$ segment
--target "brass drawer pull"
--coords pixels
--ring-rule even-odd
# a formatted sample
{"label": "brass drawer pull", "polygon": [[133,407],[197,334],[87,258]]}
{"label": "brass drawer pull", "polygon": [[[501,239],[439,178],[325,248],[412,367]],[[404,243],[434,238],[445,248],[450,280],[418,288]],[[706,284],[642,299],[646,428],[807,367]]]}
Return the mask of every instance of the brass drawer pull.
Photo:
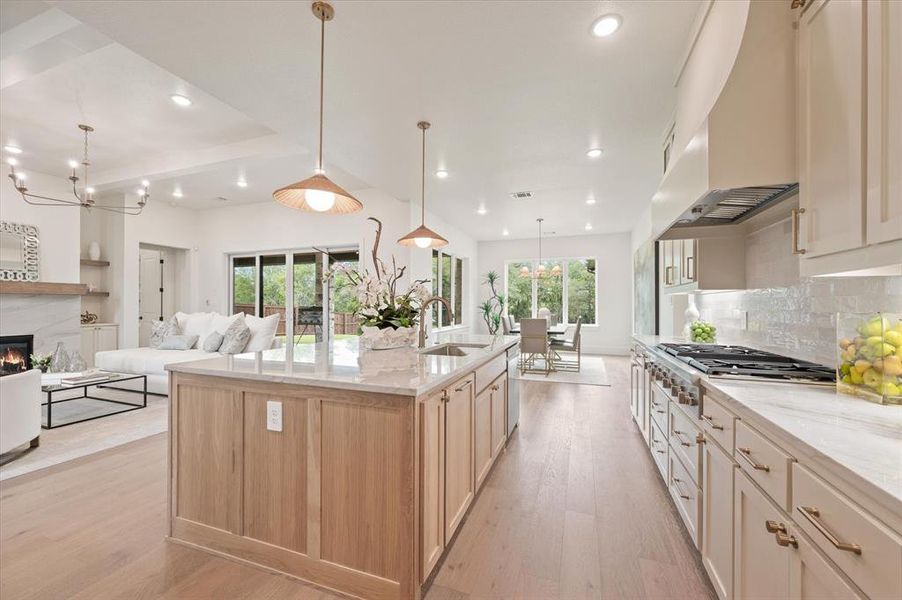
{"label": "brass drawer pull", "polygon": [[767,465],[759,463],[751,458],[751,450],[748,448],[741,448],[737,448],[740,452],[739,456],[743,458],[753,469],[768,472],[770,471],[770,467]]}
{"label": "brass drawer pull", "polygon": [[696,444],[705,444],[706,442],[706,438],[705,440],[704,434],[700,433],[696,435]]}
{"label": "brass drawer pull", "polygon": [[691,500],[690,496],[683,493],[679,485],[675,485],[681,483],[680,479],[675,477],[671,477],[671,481],[672,485],[676,490],[680,498],[687,500]]}
{"label": "brass drawer pull", "polygon": [[786,533],[786,528],[784,524],[776,521],[770,520],[765,521],[765,527],[768,533]]}
{"label": "brass drawer pull", "polygon": [[461,387],[455,388],[455,392],[460,392],[464,391],[467,387],[471,385],[472,381],[466,381]]}
{"label": "brass drawer pull", "polygon": [[720,425],[716,425],[714,422],[713,418],[707,415],[703,414],[702,413],[701,418],[709,423],[713,429],[718,430],[724,430],[724,427]]}
{"label": "brass drawer pull", "polygon": [[681,445],[685,447],[691,447],[691,443],[684,441],[683,437],[682,436],[682,432],[678,430],[673,430],[673,432],[675,436]]}
{"label": "brass drawer pull", "polygon": [[775,535],[776,542],[779,546],[786,547],[791,546],[794,548],[798,548],[798,543],[795,537],[781,532],[776,532]]}
{"label": "brass drawer pull", "polygon": [[836,548],[843,551],[851,552],[858,555],[862,555],[862,550],[861,546],[857,544],[839,541],[838,538],[819,520],[820,514],[819,509],[813,507],[799,506],[797,508],[806,519]]}
{"label": "brass drawer pull", "polygon": [[791,232],[792,244],[792,253],[798,255],[802,255],[806,253],[806,250],[799,248],[799,228],[800,215],[805,213],[805,208],[794,208],[792,211],[792,218],[791,222],[792,228]]}

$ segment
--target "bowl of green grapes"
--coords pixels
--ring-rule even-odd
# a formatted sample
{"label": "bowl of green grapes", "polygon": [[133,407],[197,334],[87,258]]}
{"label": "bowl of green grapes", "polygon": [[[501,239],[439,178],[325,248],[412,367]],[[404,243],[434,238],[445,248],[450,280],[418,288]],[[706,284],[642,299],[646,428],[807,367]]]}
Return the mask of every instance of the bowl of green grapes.
{"label": "bowl of green grapes", "polygon": [[690,341],[697,343],[716,343],[716,327],[709,323],[702,321],[694,321],[690,326]]}

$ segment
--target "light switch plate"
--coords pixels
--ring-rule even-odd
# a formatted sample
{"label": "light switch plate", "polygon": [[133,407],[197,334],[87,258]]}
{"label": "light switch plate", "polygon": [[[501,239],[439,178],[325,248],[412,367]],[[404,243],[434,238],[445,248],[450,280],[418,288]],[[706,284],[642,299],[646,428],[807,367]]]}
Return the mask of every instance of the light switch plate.
{"label": "light switch plate", "polygon": [[266,405],[267,415],[267,430],[281,432],[282,430],[282,403],[278,401],[267,401]]}

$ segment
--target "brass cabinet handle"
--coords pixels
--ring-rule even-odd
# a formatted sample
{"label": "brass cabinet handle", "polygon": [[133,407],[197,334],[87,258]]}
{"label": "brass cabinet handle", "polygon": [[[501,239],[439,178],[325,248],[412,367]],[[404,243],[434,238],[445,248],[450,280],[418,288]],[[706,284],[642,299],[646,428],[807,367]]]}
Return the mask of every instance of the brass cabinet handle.
{"label": "brass cabinet handle", "polygon": [[776,532],[775,535],[776,542],[779,546],[786,547],[791,546],[794,548],[798,548],[798,543],[795,537],[782,532]]}
{"label": "brass cabinet handle", "polygon": [[696,444],[705,444],[706,440],[703,434],[699,433],[696,437]]}
{"label": "brass cabinet handle", "polygon": [[686,500],[691,500],[690,496],[683,493],[679,485],[674,485],[681,483],[680,479],[675,477],[671,477],[671,484],[676,490],[679,497]]}
{"label": "brass cabinet handle", "polygon": [[770,472],[770,467],[767,465],[759,463],[751,458],[751,448],[737,448],[740,452],[739,456],[743,459],[756,470],[760,470],[766,472]]}
{"label": "brass cabinet handle", "polygon": [[784,524],[776,521],[770,520],[765,521],[765,528],[768,533],[786,533],[786,528]]}
{"label": "brass cabinet handle", "polygon": [[665,285],[673,285],[673,279],[672,275],[674,268],[673,266],[666,266],[665,269]]}
{"label": "brass cabinet handle", "polygon": [[843,551],[851,552],[858,555],[862,555],[862,549],[860,545],[853,543],[839,541],[839,539],[819,520],[820,514],[819,509],[813,507],[797,506],[797,510],[836,548]]}
{"label": "brass cabinet handle", "polygon": [[470,381],[466,381],[461,387],[455,388],[455,392],[461,392],[465,390],[472,382]]}
{"label": "brass cabinet handle", "polygon": [[491,391],[497,391],[501,388],[497,385],[493,385],[491,389],[493,390]]}
{"label": "brass cabinet handle", "polygon": [[449,395],[447,390],[443,390],[441,398],[442,403],[447,403],[449,400]]}
{"label": "brass cabinet handle", "polygon": [[718,430],[724,430],[724,427],[720,425],[716,425],[714,422],[713,418],[707,415],[703,414],[702,413],[701,418],[709,423],[713,429]]}
{"label": "brass cabinet handle", "polygon": [[[694,270],[694,262],[695,256],[687,256],[685,262],[685,269],[686,277],[687,281],[694,281],[695,277]],[[692,261],[692,267],[690,270],[690,261]],[[690,276],[690,272],[692,273]]]}
{"label": "brass cabinet handle", "polygon": [[683,437],[682,436],[682,432],[678,430],[673,430],[673,432],[675,436],[681,445],[685,447],[691,447],[691,443],[684,441]]}
{"label": "brass cabinet handle", "polygon": [[804,255],[807,250],[799,248],[799,228],[800,215],[805,213],[805,208],[794,208],[792,211],[792,218],[791,222],[792,226],[792,254]]}

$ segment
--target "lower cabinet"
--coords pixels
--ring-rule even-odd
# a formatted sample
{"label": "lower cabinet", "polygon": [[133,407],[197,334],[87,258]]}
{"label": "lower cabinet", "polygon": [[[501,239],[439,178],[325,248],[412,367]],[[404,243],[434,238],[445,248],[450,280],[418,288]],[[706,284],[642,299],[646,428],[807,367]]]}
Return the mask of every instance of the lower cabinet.
{"label": "lower cabinet", "polygon": [[118,349],[118,326],[115,324],[102,324],[100,325],[93,324],[89,325],[82,325],[81,330],[81,335],[80,352],[86,363],[89,368],[93,368],[95,365],[94,360],[96,352]]}
{"label": "lower cabinet", "polygon": [[792,532],[792,542],[786,548],[790,565],[789,599],[797,600],[839,600],[864,598],[844,579],[826,559],[821,556],[804,534],[797,530]]}
{"label": "lower cabinet", "polygon": [[738,599],[767,598],[773,600],[789,598],[790,569],[787,557],[778,544],[782,536],[789,537],[787,524],[777,507],[755,486],[747,475],[739,470],[734,470],[735,491],[734,506],[735,515],[734,522],[734,596]]}
{"label": "lower cabinet", "polygon": [[490,470],[493,456],[492,437],[492,390],[489,386],[475,397],[475,436],[474,443],[476,487],[479,488]]}
{"label": "lower cabinet", "polygon": [[460,524],[475,495],[474,458],[474,380],[472,376],[465,380],[461,380],[445,391],[445,486],[444,511],[445,541],[450,540]]}
{"label": "lower cabinet", "polygon": [[733,514],[734,506],[733,497],[734,475],[737,465],[728,454],[713,441],[709,440],[702,445],[702,471],[701,478],[703,482],[702,499],[703,513],[700,548],[702,560],[716,593],[721,600],[730,600],[733,596]]}
{"label": "lower cabinet", "polygon": [[422,551],[420,581],[424,580],[436,565],[441,556],[445,546],[444,498],[445,464],[445,427],[444,392],[437,392],[422,402],[420,423],[421,447],[421,489],[422,507],[420,530]]}
{"label": "lower cabinet", "polygon": [[492,393],[492,428],[491,426],[492,452],[493,460],[497,458],[504,447],[507,437],[507,427],[506,429],[507,417],[506,411],[507,405],[507,375],[505,374],[496,379],[494,383],[490,386]]}

